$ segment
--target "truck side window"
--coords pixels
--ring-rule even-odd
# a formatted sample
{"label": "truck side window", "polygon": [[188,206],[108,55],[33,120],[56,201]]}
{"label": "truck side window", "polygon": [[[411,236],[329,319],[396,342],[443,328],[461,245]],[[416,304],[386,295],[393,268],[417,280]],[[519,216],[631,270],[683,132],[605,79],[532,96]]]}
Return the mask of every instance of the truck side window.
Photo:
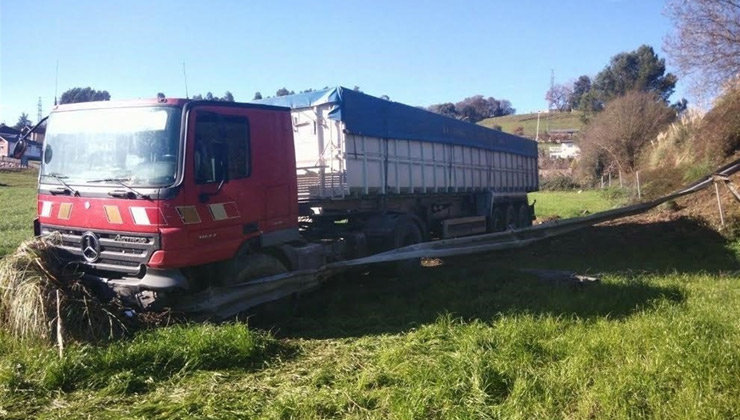
{"label": "truck side window", "polygon": [[205,183],[220,182],[227,173],[229,179],[237,179],[246,177],[250,175],[250,146],[249,123],[247,118],[241,116],[223,115],[207,112],[202,112],[197,114],[195,125],[195,150],[194,154],[196,183]]}

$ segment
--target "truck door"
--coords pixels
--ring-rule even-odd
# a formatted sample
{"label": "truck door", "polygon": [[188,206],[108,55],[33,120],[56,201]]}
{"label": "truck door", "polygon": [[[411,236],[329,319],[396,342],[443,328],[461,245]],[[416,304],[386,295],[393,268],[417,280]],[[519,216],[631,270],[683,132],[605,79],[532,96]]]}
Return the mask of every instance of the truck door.
{"label": "truck door", "polygon": [[188,205],[176,208],[185,226],[190,224],[190,242],[196,245],[201,253],[200,257],[210,260],[231,258],[244,240],[259,234],[259,223],[264,190],[258,178],[253,177],[250,119],[245,108],[234,106],[203,105],[194,107],[188,115],[188,142],[185,180],[191,187],[186,191]]}
{"label": "truck door", "polygon": [[241,104],[228,105],[200,104],[190,109],[187,118],[187,140],[184,180],[186,187],[183,193],[185,205],[178,207],[177,211],[182,221],[188,228],[188,242],[198,250],[196,259],[200,261],[213,261],[231,258],[246,240],[259,236],[263,246],[298,238],[295,164],[289,115],[285,110],[268,110]]}

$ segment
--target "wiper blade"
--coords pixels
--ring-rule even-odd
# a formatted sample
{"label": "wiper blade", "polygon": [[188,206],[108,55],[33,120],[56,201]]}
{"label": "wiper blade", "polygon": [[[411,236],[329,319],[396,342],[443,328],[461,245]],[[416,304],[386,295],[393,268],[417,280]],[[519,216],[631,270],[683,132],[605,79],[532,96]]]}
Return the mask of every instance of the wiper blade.
{"label": "wiper blade", "polygon": [[[126,182],[131,180],[131,178],[103,178],[105,179],[100,179],[90,180],[86,182],[90,183],[113,182],[127,189],[130,193],[124,193],[113,191],[109,192],[108,194],[115,197],[130,198],[141,198],[150,199],[150,196],[142,193],[133,188],[125,183]],[[129,197],[131,192],[135,196]]]}
{"label": "wiper blade", "polygon": [[66,178],[68,178],[68,176],[62,174],[56,173],[52,173],[48,174],[42,174],[42,176],[50,177],[55,179],[65,187],[61,191],[56,191],[52,190],[51,192],[52,194],[59,193],[69,193],[75,196],[80,196],[80,193],[63,180]]}

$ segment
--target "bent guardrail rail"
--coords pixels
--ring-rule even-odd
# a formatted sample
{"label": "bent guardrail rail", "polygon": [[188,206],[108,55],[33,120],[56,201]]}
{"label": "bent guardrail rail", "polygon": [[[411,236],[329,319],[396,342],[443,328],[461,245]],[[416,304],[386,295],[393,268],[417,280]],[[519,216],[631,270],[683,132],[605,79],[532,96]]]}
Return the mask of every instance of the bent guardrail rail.
{"label": "bent guardrail rail", "polygon": [[174,309],[185,312],[197,313],[210,317],[223,319],[263,303],[279,299],[286,296],[318,286],[324,280],[332,275],[352,267],[426,257],[445,257],[524,247],[534,242],[553,237],[604,222],[643,213],[665,202],[691,194],[711,186],[717,176],[726,178],[740,170],[740,158],[720,168],[715,172],[673,193],[648,202],[636,204],[580,217],[553,221],[521,229],[420,243],[361,258],[331,263],[315,270],[304,270],[271,276],[236,285],[210,289],[183,299]]}

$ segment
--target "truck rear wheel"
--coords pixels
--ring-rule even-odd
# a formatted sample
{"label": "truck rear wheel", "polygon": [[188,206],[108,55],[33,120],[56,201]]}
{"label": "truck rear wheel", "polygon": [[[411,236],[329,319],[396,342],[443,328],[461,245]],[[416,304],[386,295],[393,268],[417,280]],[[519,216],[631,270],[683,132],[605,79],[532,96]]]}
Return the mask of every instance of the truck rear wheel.
{"label": "truck rear wheel", "polygon": [[529,206],[525,203],[519,207],[519,211],[517,227],[523,228],[531,226],[532,222]]}
{"label": "truck rear wheel", "polygon": [[507,206],[506,215],[506,221],[505,225],[507,230],[510,229],[518,227],[518,216],[516,208],[512,205]]}
{"label": "truck rear wheel", "polygon": [[504,210],[501,207],[497,206],[493,210],[489,222],[489,232],[498,232],[506,230],[506,223]]}
{"label": "truck rear wheel", "polygon": [[[420,229],[411,217],[402,216],[397,219],[392,232],[389,236],[387,249],[394,249],[422,242],[423,237]],[[378,273],[401,277],[417,270],[421,267],[421,258],[413,258],[402,260],[380,265]]]}

